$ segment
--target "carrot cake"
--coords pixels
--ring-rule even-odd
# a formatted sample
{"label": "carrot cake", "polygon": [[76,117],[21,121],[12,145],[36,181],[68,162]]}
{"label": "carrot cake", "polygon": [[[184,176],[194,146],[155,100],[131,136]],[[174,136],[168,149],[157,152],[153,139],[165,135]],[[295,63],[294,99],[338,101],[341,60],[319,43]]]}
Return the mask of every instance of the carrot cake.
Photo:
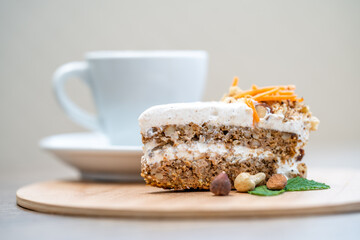
{"label": "carrot cake", "polygon": [[309,132],[317,129],[319,122],[317,118],[312,116],[308,106],[303,103],[303,99],[296,96],[294,92],[296,86],[276,86],[260,88],[254,85],[250,90],[244,91],[237,87],[238,79],[235,78],[228,94],[219,102],[206,102],[182,103],[154,106],[143,112],[139,118],[144,154],[141,160],[141,174],[147,184],[158,187],[172,189],[209,189],[212,179],[224,170],[233,184],[237,175],[242,172],[253,174],[264,172],[268,178],[277,173],[283,174],[288,178],[299,176],[306,177],[307,169],[303,161],[304,147],[309,137]]}

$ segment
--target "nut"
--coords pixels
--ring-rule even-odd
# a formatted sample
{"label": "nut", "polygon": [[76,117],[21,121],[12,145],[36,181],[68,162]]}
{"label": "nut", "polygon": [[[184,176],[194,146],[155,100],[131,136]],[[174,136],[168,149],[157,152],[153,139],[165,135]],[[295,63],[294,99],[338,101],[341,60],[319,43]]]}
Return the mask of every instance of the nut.
{"label": "nut", "polygon": [[261,143],[257,140],[253,139],[255,140],[251,141],[250,146],[254,148],[257,148],[261,146]]}
{"label": "nut", "polygon": [[309,111],[309,107],[305,105],[301,108],[300,112],[304,113],[308,113]]}
{"label": "nut", "polygon": [[289,133],[283,133],[281,137],[282,137],[282,139],[286,141],[290,139],[291,138],[291,134]]}
{"label": "nut", "polygon": [[296,161],[301,161],[305,153],[304,149],[299,149],[299,154],[296,158]]}
{"label": "nut", "polygon": [[268,189],[275,190],[279,190],[284,189],[287,183],[287,179],[284,175],[280,174],[275,174],[274,176],[273,174],[267,182],[266,185]]}
{"label": "nut", "polygon": [[155,178],[160,180],[163,179],[163,174],[160,173],[156,173],[155,176]]}
{"label": "nut", "polygon": [[257,104],[255,107],[257,113],[259,117],[260,118],[264,118],[269,112],[269,108],[264,104]]}
{"label": "nut", "polygon": [[231,86],[229,90],[229,96],[231,96],[231,97],[236,95],[242,92],[242,90],[237,86]]}
{"label": "nut", "polygon": [[310,122],[311,122],[311,126],[310,130],[312,131],[316,131],[318,128],[319,123],[320,123],[319,119],[315,117],[311,117]]}
{"label": "nut", "polygon": [[173,135],[175,132],[175,127],[171,125],[167,127],[166,128],[164,131],[165,136],[169,137]]}
{"label": "nut", "polygon": [[225,172],[223,172],[221,173],[213,179],[210,185],[210,190],[214,195],[219,196],[224,196],[228,195],[231,190],[231,184],[230,180]]}
{"label": "nut", "polygon": [[234,182],[235,187],[238,192],[247,192],[253,190],[254,190],[255,187],[264,180],[266,176],[264,172],[263,174],[262,172],[255,175],[251,175],[248,173],[243,172],[245,173],[240,173],[236,178]]}
{"label": "nut", "polygon": [[250,138],[251,136],[251,135],[250,131],[245,131],[244,134],[245,139],[246,138]]}
{"label": "nut", "polygon": [[297,168],[299,172],[300,176],[300,177],[305,178],[307,177],[307,167],[305,163],[302,163],[298,164]]}

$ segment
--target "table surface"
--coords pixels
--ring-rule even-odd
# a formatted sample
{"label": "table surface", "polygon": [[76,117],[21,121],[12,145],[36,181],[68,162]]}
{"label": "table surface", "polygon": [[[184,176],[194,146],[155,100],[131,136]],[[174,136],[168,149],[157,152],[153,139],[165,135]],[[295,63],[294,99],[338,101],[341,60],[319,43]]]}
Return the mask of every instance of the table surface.
{"label": "table surface", "polygon": [[[62,216],[38,213],[23,209],[15,204],[15,192],[20,187],[35,182],[56,179],[74,179],[78,177],[77,172],[49,156],[49,161],[38,163],[34,161],[24,165],[14,164],[3,161],[0,168],[0,227],[1,239],[96,239],[100,238],[115,239],[217,239],[227,237],[232,237],[242,239],[277,239],[288,236],[292,239],[358,239],[360,235],[360,213],[354,213],[331,215],[272,218],[210,219],[206,220],[196,219],[178,220],[170,219],[137,219],[97,218]],[[319,146],[311,148],[307,151],[309,168],[325,166],[329,168],[338,168],[341,161],[340,168],[360,168],[360,151],[357,144],[352,144],[345,144],[341,147],[329,146]]]}

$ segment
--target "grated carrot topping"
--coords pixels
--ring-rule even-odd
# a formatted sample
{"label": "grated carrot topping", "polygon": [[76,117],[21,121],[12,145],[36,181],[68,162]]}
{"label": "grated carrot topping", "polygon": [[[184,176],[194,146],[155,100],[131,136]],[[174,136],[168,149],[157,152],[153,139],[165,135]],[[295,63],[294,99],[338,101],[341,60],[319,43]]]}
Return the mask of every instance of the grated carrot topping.
{"label": "grated carrot topping", "polygon": [[260,98],[257,99],[257,101],[275,101],[288,100],[295,101],[297,96],[295,95],[290,96],[288,95],[284,95],[280,96],[264,96]]}
{"label": "grated carrot topping", "polygon": [[268,96],[274,93],[276,93],[281,89],[278,87],[273,89],[272,89],[268,91],[258,94],[253,97],[253,99],[257,101],[257,100],[261,98],[261,97]]}
{"label": "grated carrot topping", "polygon": [[292,95],[295,93],[292,91],[279,91],[278,94],[281,95]]}
{"label": "grated carrot topping", "polygon": [[274,89],[271,87],[266,87],[268,88],[263,88],[251,90],[248,90],[240,93],[234,96],[236,99],[241,98],[247,95],[253,96],[257,94],[265,92]]}
{"label": "grated carrot topping", "polygon": [[256,125],[254,124],[260,121],[260,119],[256,110],[253,102],[251,98],[247,97],[243,99],[245,100],[245,102],[249,108],[250,107],[253,111],[253,125]]}
{"label": "grated carrot topping", "polygon": [[[234,96],[235,99],[243,98],[246,105],[253,110],[253,125],[261,120],[260,119],[255,108],[254,101],[260,102],[275,101],[280,101],[287,100],[301,102],[303,101],[303,98],[297,98],[297,96],[294,92],[296,87],[293,85],[277,86],[259,87],[255,85],[252,85],[250,90],[243,91]],[[231,86],[233,87],[237,86],[239,81],[238,77],[234,77],[233,81]]]}
{"label": "grated carrot topping", "polygon": [[238,77],[234,77],[232,84],[232,87],[234,87],[238,85],[238,79],[239,81]]}

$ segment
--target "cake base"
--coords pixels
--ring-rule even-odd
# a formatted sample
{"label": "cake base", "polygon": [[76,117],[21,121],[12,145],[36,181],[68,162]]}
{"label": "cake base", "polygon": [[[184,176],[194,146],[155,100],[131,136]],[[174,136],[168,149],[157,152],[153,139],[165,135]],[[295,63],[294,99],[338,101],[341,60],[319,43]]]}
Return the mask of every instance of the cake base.
{"label": "cake base", "polygon": [[[144,177],[145,181],[148,185],[159,187],[166,189],[173,189],[177,190],[188,189],[209,189],[211,181],[221,172],[226,172],[234,189],[234,179],[242,172],[247,172],[253,175],[262,172],[266,174],[266,178],[265,181],[277,172],[278,167],[277,160],[273,159],[260,159],[256,158],[244,161],[231,162],[225,159],[220,157],[217,159],[208,157],[190,161],[182,159],[156,162],[149,165],[142,158],[142,171],[141,176]],[[303,173],[295,174],[292,177],[299,176],[305,177],[306,171],[298,171]],[[306,168],[305,163],[300,165]]]}

